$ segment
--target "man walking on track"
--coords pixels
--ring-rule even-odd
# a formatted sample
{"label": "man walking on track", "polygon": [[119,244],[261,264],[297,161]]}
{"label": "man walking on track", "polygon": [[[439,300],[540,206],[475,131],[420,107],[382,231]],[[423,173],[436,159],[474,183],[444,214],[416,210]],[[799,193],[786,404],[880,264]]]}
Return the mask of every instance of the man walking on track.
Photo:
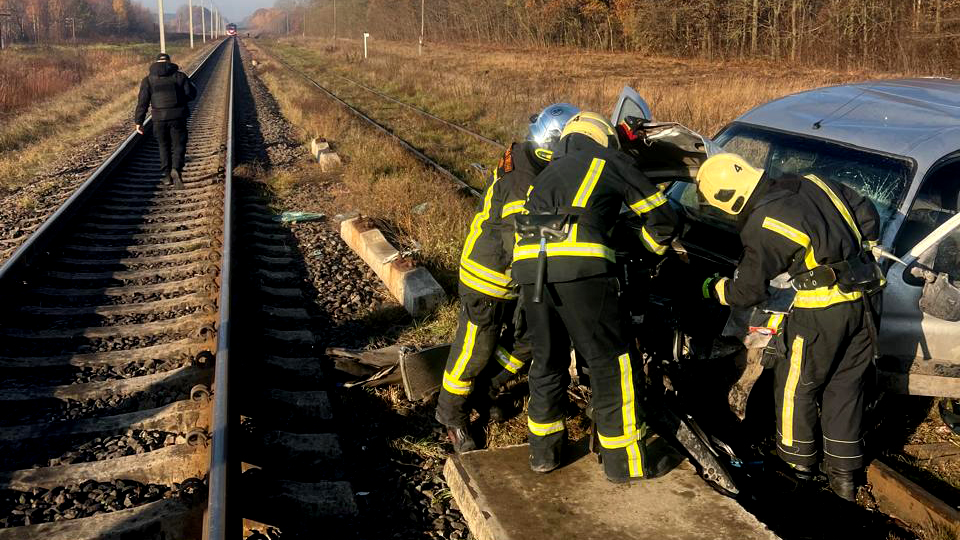
{"label": "man walking on track", "polygon": [[185,73],[181,72],[176,64],[172,63],[168,54],[161,52],[150,68],[149,75],[141,81],[138,102],[135,113],[136,132],[143,134],[142,128],[148,107],[150,107],[153,121],[153,130],[159,147],[162,176],[165,185],[174,185],[178,190],[183,188],[182,178],[187,140],[187,120],[189,116],[188,102],[194,99],[197,94],[196,88]]}

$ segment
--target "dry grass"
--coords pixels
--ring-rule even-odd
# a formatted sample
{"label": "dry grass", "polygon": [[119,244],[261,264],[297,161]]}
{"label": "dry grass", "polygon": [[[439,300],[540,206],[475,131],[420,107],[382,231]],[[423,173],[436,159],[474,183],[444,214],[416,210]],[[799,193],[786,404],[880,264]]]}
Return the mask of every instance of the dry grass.
{"label": "dry grass", "polygon": [[[302,130],[300,135],[305,142],[310,136],[320,135],[328,139],[344,160],[344,167],[336,174],[345,189],[334,193],[334,203],[341,211],[356,210],[365,215],[382,219],[415,238],[421,247],[420,257],[423,263],[448,286],[454,282],[453,274],[459,254],[459,245],[466,232],[474,201],[458,195],[450,183],[423,166],[387,137],[374,133],[335,104],[319,96],[315,89],[267,59],[259,72],[260,78],[272,92],[287,119]],[[427,326],[451,327],[448,314],[423,322]],[[426,202],[430,203],[422,213],[412,212],[413,208]]]}
{"label": "dry grass", "polygon": [[[46,101],[33,100],[33,105],[23,108],[3,119],[0,125],[0,191],[11,191],[33,180],[52,156],[69,155],[78,141],[92,140],[111,127],[132,121],[139,80],[144,76],[148,59],[142,45],[130,46],[131,52],[90,53],[94,59],[101,54],[114,58],[116,63],[127,63],[125,68],[115,64],[114,69],[100,71],[72,88],[60,92]],[[191,51],[182,44],[175,44],[168,47],[175,60],[184,67],[199,58],[201,47]],[[63,53],[56,49],[50,49],[55,57]],[[17,51],[13,54],[35,54],[32,50],[28,53]],[[124,46],[110,46],[123,50]]]}
{"label": "dry grass", "polygon": [[4,115],[48,99],[102,73],[111,73],[151,61],[156,52],[154,43],[138,43],[134,44],[112,45],[105,44],[70,46],[14,47],[0,54],[0,115]]}
{"label": "dry grass", "polygon": [[462,123],[505,143],[523,135],[528,116],[550,102],[567,101],[599,112],[609,112],[624,85],[633,86],[648,100],[657,119],[677,121],[711,135],[727,122],[748,109],[773,98],[804,89],[871,78],[900,76],[862,71],[847,72],[807,69],[783,69],[782,65],[765,62],[709,62],[624,54],[553,50],[546,57],[542,51],[505,50],[469,45],[432,44],[427,54],[418,58],[416,44],[374,41],[369,60],[365,61],[357,53],[363,44],[342,39],[333,47],[328,40],[282,40],[277,47],[288,60],[344,74],[404,101],[424,108],[444,118]]}

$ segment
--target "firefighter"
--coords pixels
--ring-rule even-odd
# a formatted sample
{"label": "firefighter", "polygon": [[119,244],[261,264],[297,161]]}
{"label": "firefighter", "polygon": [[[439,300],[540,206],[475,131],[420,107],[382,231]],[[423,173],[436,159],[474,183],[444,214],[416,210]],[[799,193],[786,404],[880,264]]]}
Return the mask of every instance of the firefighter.
{"label": "firefighter", "polygon": [[545,473],[559,467],[566,434],[562,406],[572,343],[589,368],[594,415],[606,478],[615,484],[650,477],[643,440],[645,428],[637,382],[643,374],[638,355],[631,353],[626,306],[621,302],[614,249],[610,245],[609,233],[618,219],[623,204],[644,218],[641,237],[646,247],[655,254],[664,255],[676,226],[677,217],[664,196],[642,173],[633,159],[621,151],[617,133],[608,121],[596,113],[582,112],[567,122],[551,162],[537,178],[524,206],[526,214],[516,219],[520,238],[514,250],[513,277],[520,285],[534,355],[529,374],[530,396],[528,411],[529,460],[532,471]]}
{"label": "firefighter", "polygon": [[705,202],[736,217],[744,252],[733,278],[707,278],[702,291],[726,306],[748,307],[761,305],[768,297],[768,283],[785,272],[796,292],[787,316],[772,316],[769,326],[783,339],[774,367],[778,455],[802,475],[812,475],[822,448],[825,468],[832,490],[843,499],[855,501],[855,474],[865,466],[861,423],[864,410],[864,378],[874,358],[876,331],[875,308],[869,299],[883,286],[882,274],[869,250],[878,240],[880,219],[872,203],[851,188],[814,175],[768,175],[734,154],[719,154],[706,160],[697,174],[698,192]]}
{"label": "firefighter", "polygon": [[151,111],[154,135],[157,141],[159,149],[162,180],[165,185],[174,185],[178,190],[183,188],[182,178],[188,134],[187,122],[190,112],[187,104],[196,97],[197,91],[190,79],[176,64],[172,63],[169,55],[161,52],[150,68],[149,75],[141,81],[135,115],[136,132],[143,135],[142,127],[149,106]]}
{"label": "firefighter", "polygon": [[[459,288],[461,304],[457,333],[446,365],[435,418],[446,427],[448,436],[456,452],[470,451],[478,447],[469,430],[470,398],[477,386],[484,386],[473,400],[490,404],[490,397],[528,362],[531,353],[523,337],[522,310],[518,309],[517,294],[510,272],[515,233],[513,219],[521,210],[530,184],[551,158],[550,146],[558,140],[563,124],[579,110],[566,102],[548,106],[532,118],[526,142],[511,145],[499,162],[484,192],[480,208],[473,220],[461,254],[459,274]],[[498,421],[498,408],[492,407],[490,417]]]}

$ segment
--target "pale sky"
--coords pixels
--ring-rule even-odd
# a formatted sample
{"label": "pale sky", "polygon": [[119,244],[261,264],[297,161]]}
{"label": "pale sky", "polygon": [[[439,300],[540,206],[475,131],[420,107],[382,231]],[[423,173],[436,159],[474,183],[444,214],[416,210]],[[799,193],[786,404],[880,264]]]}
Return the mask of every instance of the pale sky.
{"label": "pale sky", "polygon": [[[215,0],[216,3],[223,11],[224,18],[231,22],[239,22],[259,8],[273,6],[274,0]],[[164,11],[168,13],[174,13],[180,5],[187,5],[187,0],[164,0]],[[139,2],[155,13],[157,8],[156,0],[139,0]],[[195,5],[199,5],[200,0],[194,0]],[[208,0],[204,0],[205,6]]]}

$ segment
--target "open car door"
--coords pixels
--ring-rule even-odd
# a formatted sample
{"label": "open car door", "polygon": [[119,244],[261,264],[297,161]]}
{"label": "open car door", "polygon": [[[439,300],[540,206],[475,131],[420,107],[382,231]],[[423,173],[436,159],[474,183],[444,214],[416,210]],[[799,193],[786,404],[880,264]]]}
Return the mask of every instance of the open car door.
{"label": "open car door", "polygon": [[660,184],[668,184],[674,181],[693,182],[700,165],[708,156],[723,151],[712,140],[678,123],[672,122],[654,122],[649,105],[633,88],[624,87],[611,116],[611,121],[615,126],[626,125],[617,129],[628,129],[635,137],[627,141],[622,135],[623,149],[635,157],[642,170],[653,181]]}
{"label": "open car door", "polygon": [[879,337],[879,348],[881,359],[879,363],[881,387],[896,393],[960,398],[960,213],[951,217],[913,247],[903,260],[907,264],[894,263],[886,274],[888,283],[883,294],[883,312]]}

